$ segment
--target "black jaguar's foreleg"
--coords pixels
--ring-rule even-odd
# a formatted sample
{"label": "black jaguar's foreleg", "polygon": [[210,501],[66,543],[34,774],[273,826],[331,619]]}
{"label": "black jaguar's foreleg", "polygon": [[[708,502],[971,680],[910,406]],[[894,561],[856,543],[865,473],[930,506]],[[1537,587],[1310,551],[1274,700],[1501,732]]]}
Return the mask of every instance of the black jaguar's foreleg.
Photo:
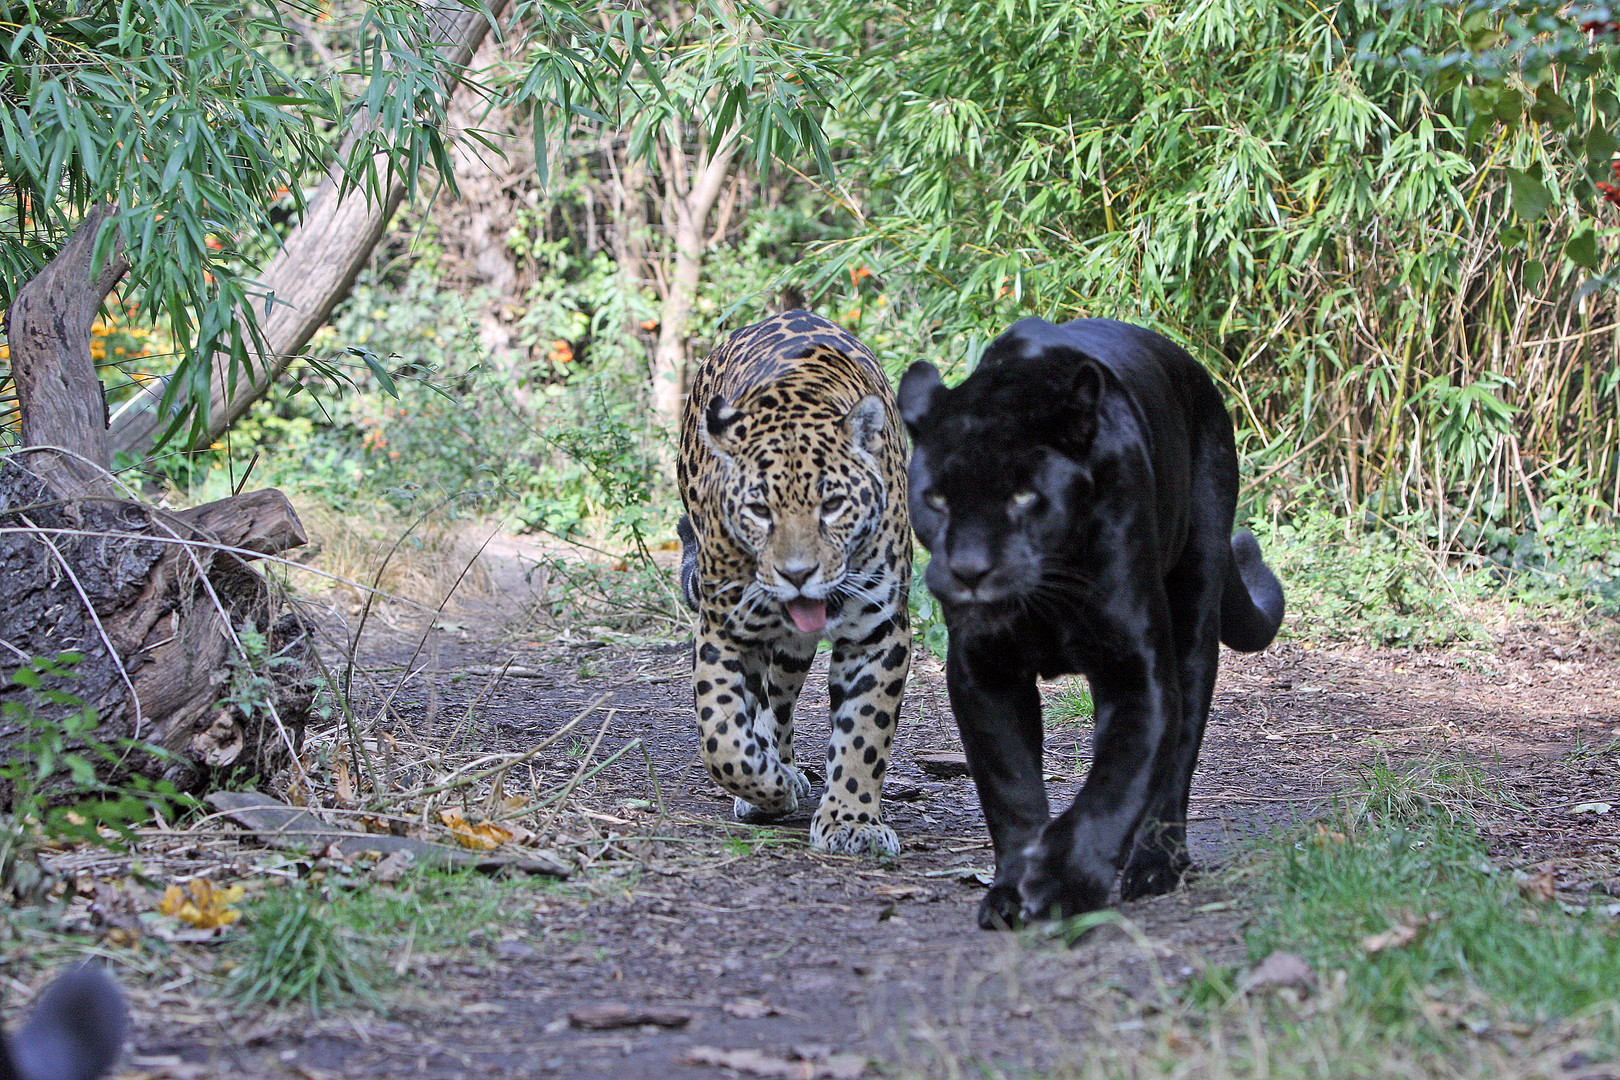
{"label": "black jaguar's foreleg", "polygon": [[1041,705],[1033,674],[1017,678],[1009,673],[971,669],[953,637],[947,659],[949,695],[998,862],[995,878],[978,911],[979,925],[985,929],[1004,929],[1019,924],[1021,907],[1019,883],[1024,874],[1026,848],[1050,819],[1043,775]]}

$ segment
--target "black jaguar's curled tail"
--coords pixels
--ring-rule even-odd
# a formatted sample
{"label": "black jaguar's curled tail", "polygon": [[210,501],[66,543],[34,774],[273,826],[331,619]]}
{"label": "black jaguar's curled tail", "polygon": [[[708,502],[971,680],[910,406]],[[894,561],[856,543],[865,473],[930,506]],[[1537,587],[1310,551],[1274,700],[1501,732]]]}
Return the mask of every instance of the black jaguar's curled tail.
{"label": "black jaguar's curled tail", "polygon": [[682,515],[677,524],[677,534],[682,546],[682,554],[680,574],[680,583],[683,600],[693,612],[698,612],[699,608],[697,589],[697,574],[698,538],[688,516]]}
{"label": "black jaguar's curled tail", "polygon": [[1277,577],[1265,564],[1257,541],[1251,532],[1240,530],[1231,537],[1232,561],[1228,564],[1221,605],[1221,641],[1234,650],[1241,652],[1258,652],[1273,641],[1282,621],[1285,607],[1283,589]]}
{"label": "black jaguar's curled tail", "polygon": [[127,1011],[121,994],[112,979],[99,967],[88,963],[59,977],[41,996],[30,1017],[10,1040],[0,1032],[0,1077],[24,1080],[94,1080],[109,1071],[121,1052],[127,1025]]}

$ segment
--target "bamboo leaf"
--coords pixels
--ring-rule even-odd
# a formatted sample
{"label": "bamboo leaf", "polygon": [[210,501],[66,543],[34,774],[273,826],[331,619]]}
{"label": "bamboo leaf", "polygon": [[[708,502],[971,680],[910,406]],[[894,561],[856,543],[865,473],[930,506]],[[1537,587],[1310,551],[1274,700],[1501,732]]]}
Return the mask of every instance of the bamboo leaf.
{"label": "bamboo leaf", "polygon": [[1538,178],[1526,171],[1509,167],[1505,170],[1509,180],[1513,211],[1521,218],[1527,221],[1534,221],[1544,215],[1552,202],[1552,194]]}

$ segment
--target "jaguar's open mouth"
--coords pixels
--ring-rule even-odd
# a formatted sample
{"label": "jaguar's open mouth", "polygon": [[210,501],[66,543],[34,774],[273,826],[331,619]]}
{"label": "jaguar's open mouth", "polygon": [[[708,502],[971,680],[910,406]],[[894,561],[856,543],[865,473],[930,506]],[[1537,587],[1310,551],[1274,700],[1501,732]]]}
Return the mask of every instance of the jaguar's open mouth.
{"label": "jaguar's open mouth", "polygon": [[786,602],[787,611],[797,629],[802,633],[818,633],[826,626],[826,605],[824,601],[805,597],[800,597]]}

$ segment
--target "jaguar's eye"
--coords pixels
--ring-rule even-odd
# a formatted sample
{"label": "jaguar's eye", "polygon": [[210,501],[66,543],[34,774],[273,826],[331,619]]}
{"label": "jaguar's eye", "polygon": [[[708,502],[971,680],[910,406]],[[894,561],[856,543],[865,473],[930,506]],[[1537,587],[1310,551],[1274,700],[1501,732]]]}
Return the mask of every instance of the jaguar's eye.
{"label": "jaguar's eye", "polygon": [[846,497],[836,495],[824,500],[821,510],[823,518],[831,519],[840,515],[847,503]]}
{"label": "jaguar's eye", "polygon": [[752,515],[764,521],[770,521],[772,516],[770,507],[763,503],[756,502],[747,504],[745,508]]}
{"label": "jaguar's eye", "polygon": [[1010,506],[1016,510],[1024,510],[1033,506],[1040,498],[1039,494],[1033,490],[1026,489],[1015,492],[1010,499]]}
{"label": "jaguar's eye", "polygon": [[946,510],[947,506],[947,501],[943,494],[937,491],[930,491],[924,494],[924,503],[934,510],[942,512]]}

